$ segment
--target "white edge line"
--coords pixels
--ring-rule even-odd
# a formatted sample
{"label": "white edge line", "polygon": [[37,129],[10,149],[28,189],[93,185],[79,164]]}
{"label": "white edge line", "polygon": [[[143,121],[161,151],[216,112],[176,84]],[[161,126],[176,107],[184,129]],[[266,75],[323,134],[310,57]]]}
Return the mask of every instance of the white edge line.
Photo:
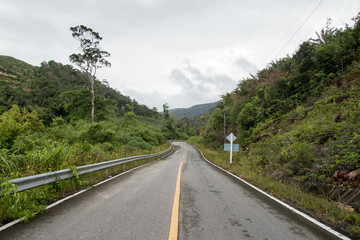
{"label": "white edge line", "polygon": [[[47,210],[59,204],[76,196],[87,191],[88,190],[107,182],[113,179],[128,173],[132,171],[145,166],[149,164],[159,160],[168,156],[172,153],[173,153],[174,149],[171,152],[153,161],[143,164],[139,166],[126,171],[109,178],[102,181],[87,188],[61,199],[51,204],[46,207]],[[0,232],[22,221],[23,219],[24,218],[20,218],[6,224],[0,227]]]}
{"label": "white edge line", "polygon": [[1,227],[0,228],[0,233],[3,229],[4,231],[5,229],[10,227],[20,222],[21,222],[22,219],[17,219],[13,221],[7,224],[6,224]]}
{"label": "white edge line", "polygon": [[194,146],[201,154],[204,159],[209,163],[223,171],[241,181],[252,188],[261,193],[285,207],[297,214],[301,216],[323,229],[340,238],[340,239],[347,240],[351,240],[351,239],[340,233],[328,226],[320,222],[306,214],[300,211],[280,200],[272,196],[255,186],[236,175],[224,169],[210,161],[205,157],[201,150]]}

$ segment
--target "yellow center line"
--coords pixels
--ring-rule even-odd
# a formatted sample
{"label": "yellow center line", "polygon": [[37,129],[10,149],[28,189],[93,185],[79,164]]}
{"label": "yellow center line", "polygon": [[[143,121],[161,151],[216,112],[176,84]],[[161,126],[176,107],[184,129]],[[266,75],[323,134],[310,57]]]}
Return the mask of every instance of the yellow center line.
{"label": "yellow center line", "polygon": [[170,227],[169,235],[168,240],[177,240],[178,238],[178,228],[179,208],[180,192],[181,172],[183,162],[181,162],[180,165],[178,172],[177,180],[176,184],[175,193],[173,204],[171,220]]}

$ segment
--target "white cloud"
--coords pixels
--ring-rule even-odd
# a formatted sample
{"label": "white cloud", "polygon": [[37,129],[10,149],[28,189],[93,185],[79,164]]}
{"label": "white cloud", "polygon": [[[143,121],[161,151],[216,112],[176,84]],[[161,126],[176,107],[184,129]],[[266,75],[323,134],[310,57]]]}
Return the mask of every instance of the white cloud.
{"label": "white cloud", "polygon": [[200,103],[204,103],[213,102],[219,100],[221,95],[228,91],[231,91],[236,85],[236,81],[230,78],[227,74],[223,73],[216,73],[204,72],[198,68],[191,65],[189,61],[183,69],[175,69],[171,72],[169,77],[170,81],[179,86],[180,86],[180,94],[169,96],[169,104],[171,108],[182,107],[183,106],[189,107],[196,104]]}
{"label": "white cloud", "polygon": [[[184,107],[218,100],[220,95],[232,90],[236,86],[236,82],[266,66],[283,46],[284,42],[275,47],[297,17],[301,17],[299,23],[303,21],[319,2],[312,1],[307,11],[301,15],[309,1],[299,1],[279,0],[273,1],[229,0],[110,0],[106,2],[99,0],[69,0],[55,1],[41,0],[33,1],[11,0],[1,0],[0,5],[0,26],[1,38],[0,46],[1,54],[13,56],[34,65],[38,65],[44,60],[53,60],[69,64],[68,56],[77,51],[78,42],[71,37],[69,27],[81,24],[91,27],[104,38],[100,45],[111,54],[112,68],[99,70],[98,79],[107,79],[111,86],[120,90],[140,102],[150,106],[161,107],[164,102],[168,102],[171,107]],[[325,25],[326,18],[333,17],[335,27],[342,27],[345,22],[352,24],[350,19],[360,11],[360,2],[356,0],[342,1],[340,5],[338,0],[328,0],[323,2],[315,13],[291,41],[279,56],[291,55],[301,42],[310,38]]]}
{"label": "white cloud", "polygon": [[0,19],[3,21],[8,20],[12,21],[17,19],[21,17],[21,9],[20,9],[12,2],[0,2]]}
{"label": "white cloud", "polygon": [[235,60],[234,64],[239,67],[242,71],[247,72],[253,74],[257,72],[258,71],[257,67],[253,64],[249,62],[249,61],[242,57],[240,57]]}
{"label": "white cloud", "polygon": [[230,78],[227,74],[211,71],[203,71],[198,68],[193,66],[187,59],[185,65],[181,68],[174,69],[170,72],[168,77],[170,82],[179,89],[177,93],[168,93],[165,91],[161,93],[158,91],[139,91],[135,89],[124,87],[123,86],[121,92],[134,98],[141,103],[146,103],[150,108],[155,107],[159,110],[162,110],[162,106],[165,102],[169,104],[170,108],[189,107],[197,104],[213,102],[220,100],[220,96],[225,93],[232,90],[236,87],[236,81]]}

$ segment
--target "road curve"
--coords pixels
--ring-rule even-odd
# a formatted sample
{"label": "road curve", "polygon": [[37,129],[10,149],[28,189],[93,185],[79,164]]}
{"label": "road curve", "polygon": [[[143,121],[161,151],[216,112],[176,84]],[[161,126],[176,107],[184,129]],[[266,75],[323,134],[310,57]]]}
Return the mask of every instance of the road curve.
{"label": "road curve", "polygon": [[295,240],[296,239],[338,239],[337,237],[322,229],[316,226],[265,196],[250,188],[231,176],[224,173],[203,160],[197,150],[184,143],[178,145],[186,152],[187,158],[183,165],[181,188],[179,227],[179,239],[242,239],[246,240],[254,239],[258,240],[273,239]]}
{"label": "road curve", "polygon": [[179,239],[273,239],[337,239],[336,237],[312,224],[266,197],[251,189],[232,177],[225,174],[204,161],[196,149],[185,143],[174,143],[176,151],[168,157],[123,175],[87,191],[56,206],[27,223],[20,223],[0,232],[0,240],[15,239],[126,239],[168,239],[175,189],[179,167],[182,161],[182,168],[180,193],[178,235]]}

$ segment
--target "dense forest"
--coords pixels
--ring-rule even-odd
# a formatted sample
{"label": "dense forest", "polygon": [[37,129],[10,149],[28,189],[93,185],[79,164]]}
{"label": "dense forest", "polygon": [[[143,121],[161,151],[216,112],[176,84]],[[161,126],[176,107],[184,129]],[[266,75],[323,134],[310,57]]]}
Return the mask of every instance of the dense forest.
{"label": "dense forest", "polygon": [[[0,80],[2,85],[0,99],[0,114],[15,104],[21,107],[26,107],[29,111],[36,110],[45,125],[49,125],[54,117],[61,117],[67,120],[82,118],[89,116],[90,109],[89,102],[89,81],[86,75],[69,65],[65,65],[51,61],[41,63],[40,67],[35,67],[14,58],[5,56],[0,56]],[[98,121],[110,119],[116,116],[119,117],[123,116],[126,112],[131,111],[137,115],[153,117],[160,117],[156,110],[150,109],[127,96],[122,95],[118,90],[111,88],[107,82],[96,81],[96,99],[97,119]]]}

